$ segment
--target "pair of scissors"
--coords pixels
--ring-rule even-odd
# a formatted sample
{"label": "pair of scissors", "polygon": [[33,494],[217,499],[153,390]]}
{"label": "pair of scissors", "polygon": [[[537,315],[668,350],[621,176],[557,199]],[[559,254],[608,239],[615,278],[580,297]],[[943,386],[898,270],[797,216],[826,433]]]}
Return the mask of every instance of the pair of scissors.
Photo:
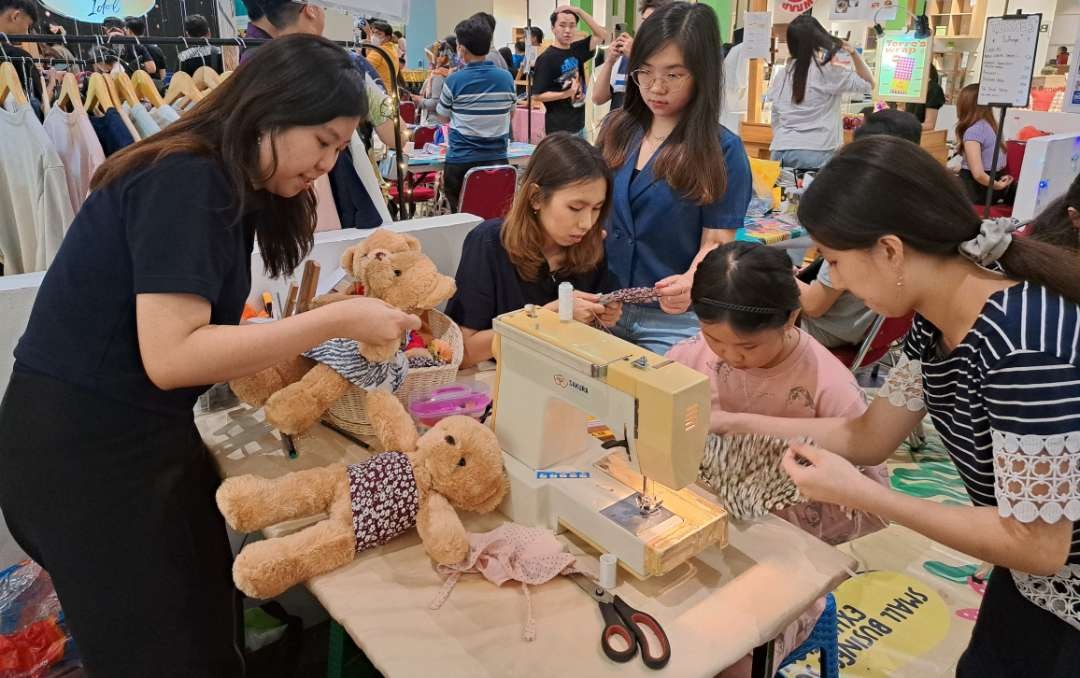
{"label": "pair of scissors", "polygon": [[[650,669],[661,669],[667,664],[671,656],[669,639],[658,621],[650,615],[635,609],[618,596],[613,594],[585,575],[577,574],[572,577],[575,582],[598,603],[603,618],[604,626],[601,636],[601,646],[605,654],[613,661],[623,663],[630,661],[637,653],[640,646],[643,663]],[[610,643],[614,636],[621,637],[627,648],[622,650],[617,649]],[[660,646],[657,653],[644,629],[651,631]]]}

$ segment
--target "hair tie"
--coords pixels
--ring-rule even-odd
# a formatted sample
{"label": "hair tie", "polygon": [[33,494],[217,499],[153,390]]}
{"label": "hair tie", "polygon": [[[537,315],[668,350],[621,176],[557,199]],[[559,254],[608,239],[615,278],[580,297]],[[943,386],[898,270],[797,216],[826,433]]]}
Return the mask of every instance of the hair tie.
{"label": "hair tie", "polygon": [[963,242],[959,246],[960,254],[981,266],[986,267],[1000,259],[1011,244],[1013,238],[1012,233],[1019,227],[1019,221],[1008,217],[992,219],[986,219],[982,220],[979,232],[975,237]]}
{"label": "hair tie", "polygon": [[736,304],[720,301],[705,297],[701,297],[697,303],[703,303],[707,305],[726,310],[766,315],[770,315],[787,312],[782,309],[771,307],[761,307]]}

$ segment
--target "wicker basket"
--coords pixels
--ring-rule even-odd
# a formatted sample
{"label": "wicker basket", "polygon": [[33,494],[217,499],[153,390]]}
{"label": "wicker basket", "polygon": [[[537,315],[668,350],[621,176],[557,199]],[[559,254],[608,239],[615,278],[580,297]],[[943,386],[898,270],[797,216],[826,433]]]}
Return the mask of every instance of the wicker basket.
{"label": "wicker basket", "polygon": [[[434,337],[445,341],[452,347],[452,358],[449,364],[441,366],[410,369],[402,386],[395,394],[406,408],[412,398],[429,394],[438,388],[456,380],[459,365],[463,358],[463,338],[459,327],[446,315],[436,310],[430,310],[427,317],[428,325]],[[376,435],[366,414],[366,392],[352,385],[347,392],[329,408],[323,416],[324,422],[345,433],[359,437],[370,437]]]}

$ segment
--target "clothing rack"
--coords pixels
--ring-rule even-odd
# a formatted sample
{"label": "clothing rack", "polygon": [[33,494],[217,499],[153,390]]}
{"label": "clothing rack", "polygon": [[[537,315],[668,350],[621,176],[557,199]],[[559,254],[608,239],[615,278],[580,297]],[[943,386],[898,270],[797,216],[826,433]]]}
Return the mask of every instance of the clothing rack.
{"label": "clothing rack", "polygon": [[[250,46],[256,46],[271,42],[266,39],[224,38],[205,38],[191,39],[184,37],[150,36],[139,37],[129,36],[117,36],[10,34],[0,32],[0,43],[36,43],[90,45],[95,46],[134,45],[139,46],[146,44],[182,46],[186,48],[194,46],[231,46],[243,49]],[[399,165],[396,174],[399,214],[406,215],[406,191],[404,178],[407,171],[407,162],[404,157],[402,139],[402,124],[398,94],[398,64],[385,49],[368,42],[332,41],[346,49],[371,49],[382,55],[389,69],[392,82],[385,85],[394,112],[395,160]],[[411,188],[407,194],[411,201]]]}

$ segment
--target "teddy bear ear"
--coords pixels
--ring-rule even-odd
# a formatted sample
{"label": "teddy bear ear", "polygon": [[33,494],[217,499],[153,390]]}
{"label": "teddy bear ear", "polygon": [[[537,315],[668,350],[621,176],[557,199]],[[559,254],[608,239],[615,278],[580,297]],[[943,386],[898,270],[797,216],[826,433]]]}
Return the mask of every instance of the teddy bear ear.
{"label": "teddy bear ear", "polygon": [[350,273],[353,273],[353,264],[356,257],[358,257],[360,245],[356,245],[348,248],[343,252],[340,260],[340,264],[343,269]]}
{"label": "teddy bear ear", "polygon": [[421,308],[436,308],[438,305],[452,297],[456,291],[456,284],[453,278],[441,274],[437,276],[435,283],[429,290],[425,298],[421,303]]}
{"label": "teddy bear ear", "polygon": [[418,239],[413,236],[405,234],[401,234],[401,236],[404,240],[408,250],[421,251],[421,245]]}

